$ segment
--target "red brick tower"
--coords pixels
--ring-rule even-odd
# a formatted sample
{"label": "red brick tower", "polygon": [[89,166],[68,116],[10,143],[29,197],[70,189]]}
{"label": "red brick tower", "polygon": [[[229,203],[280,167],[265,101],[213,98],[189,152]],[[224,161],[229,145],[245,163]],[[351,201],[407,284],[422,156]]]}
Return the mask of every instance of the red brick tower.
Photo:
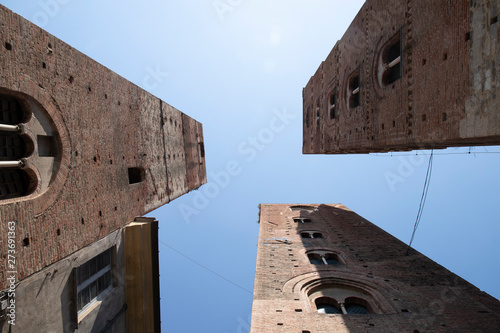
{"label": "red brick tower", "polygon": [[500,24],[498,20],[500,6],[496,0],[459,0],[455,1],[439,0],[422,1],[408,0],[367,0],[347,30],[303,90],[303,154],[366,153],[457,146],[500,145],[500,99],[498,74],[500,70]]}
{"label": "red brick tower", "polygon": [[140,216],[204,184],[206,180],[202,125],[169,105],[119,76],[23,18],[0,5],[0,62],[2,68],[0,78],[0,253],[0,291],[5,287],[9,263],[8,256],[12,250],[18,281],[111,233]]}
{"label": "red brick tower", "polygon": [[262,204],[260,212],[260,226],[252,316],[251,333],[287,332],[291,333],[369,332],[500,332],[500,302],[413,249],[406,255],[408,246],[342,205],[306,205]]}

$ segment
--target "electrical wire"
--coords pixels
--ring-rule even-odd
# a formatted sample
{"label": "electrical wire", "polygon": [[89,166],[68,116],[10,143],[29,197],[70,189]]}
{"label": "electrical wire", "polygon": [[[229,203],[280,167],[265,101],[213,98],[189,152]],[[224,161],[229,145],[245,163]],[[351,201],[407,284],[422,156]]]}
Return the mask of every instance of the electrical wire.
{"label": "electrical wire", "polygon": [[166,246],[175,252],[189,260],[199,266],[215,275],[224,280],[245,291],[251,294],[253,294],[252,292],[245,288],[230,280],[218,273],[203,265],[179,251],[166,243],[160,240],[159,241],[160,243]]}
{"label": "electrical wire", "polygon": [[413,241],[422,216],[427,196],[431,178],[432,172],[433,158],[434,154],[433,156],[434,151],[432,149],[431,152],[429,159],[428,167],[425,180],[422,194],[417,215],[412,234],[406,253],[406,255],[408,255]]}

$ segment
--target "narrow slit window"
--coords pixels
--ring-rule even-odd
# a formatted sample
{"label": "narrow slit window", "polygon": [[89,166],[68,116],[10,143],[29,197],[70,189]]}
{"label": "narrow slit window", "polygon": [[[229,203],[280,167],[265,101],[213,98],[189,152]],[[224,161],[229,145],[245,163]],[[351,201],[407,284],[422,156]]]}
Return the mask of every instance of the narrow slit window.
{"label": "narrow slit window", "polygon": [[333,92],[332,92],[329,97],[328,109],[329,119],[336,119],[338,118],[337,109],[337,98],[335,93]]}

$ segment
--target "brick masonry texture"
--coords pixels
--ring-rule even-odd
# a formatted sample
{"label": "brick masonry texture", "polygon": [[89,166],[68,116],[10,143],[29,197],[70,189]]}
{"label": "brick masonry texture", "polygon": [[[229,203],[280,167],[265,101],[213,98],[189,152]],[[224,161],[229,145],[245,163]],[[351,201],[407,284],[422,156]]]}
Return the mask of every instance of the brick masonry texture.
{"label": "brick masonry texture", "polygon": [[[42,108],[50,120],[50,126],[56,129],[58,150],[57,162],[47,190],[41,193],[40,186],[28,196],[0,201],[0,290],[6,286],[7,242],[7,221],[16,221],[16,269],[20,280],[118,229],[137,216],[141,216],[206,183],[206,174],[202,125],[198,122],[99,64],[55,37],[0,5],[0,93],[15,96],[20,100],[31,101]],[[141,181],[129,185],[129,167],[141,170]],[[37,144],[25,165],[36,171]],[[25,125],[26,134],[30,136],[31,119]]]}
{"label": "brick masonry texture", "polygon": [[[497,0],[432,0],[426,1],[404,0],[367,0],[341,39],[337,43],[303,90],[303,154],[364,153],[419,149],[444,148],[451,146],[500,145],[500,96],[498,92],[500,67],[500,24],[498,20],[500,4]],[[383,67],[384,52],[394,39],[400,39],[400,57],[401,78],[387,85],[379,77]],[[356,72],[359,76],[359,106],[348,105],[349,78]],[[330,115],[330,93],[335,93],[335,116]]]}
{"label": "brick masonry texture", "polygon": [[[367,332],[500,332],[500,302],[413,249],[406,255],[407,245],[340,204],[303,205],[271,204],[260,204],[260,226],[255,279],[251,327],[251,333],[284,332],[288,333]],[[309,291],[326,283],[343,286],[349,290],[361,290],[374,309],[371,314],[321,314],[317,312]],[[307,252],[325,250],[338,254],[342,265],[314,265],[309,262]],[[323,238],[301,238],[301,231],[322,232]],[[311,223],[295,223],[294,218],[309,218]]]}

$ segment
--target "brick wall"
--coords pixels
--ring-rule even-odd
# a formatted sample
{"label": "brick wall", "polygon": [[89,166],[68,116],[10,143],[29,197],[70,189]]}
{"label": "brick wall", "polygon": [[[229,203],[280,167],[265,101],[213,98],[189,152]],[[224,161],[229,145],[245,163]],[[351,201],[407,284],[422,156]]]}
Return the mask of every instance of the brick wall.
{"label": "brick wall", "polygon": [[[306,210],[292,210],[293,205],[277,204],[261,204],[260,227],[255,278],[251,332],[285,332],[290,333],[351,332],[497,332],[500,328],[500,302],[413,249],[406,255],[408,246],[342,205],[305,205]],[[373,308],[372,314],[318,314],[310,293],[323,284],[338,285],[350,290],[361,290]],[[341,261],[341,265],[314,265],[309,262],[307,251],[330,251],[337,254]],[[299,235],[303,231],[322,232],[323,238],[303,238]],[[298,217],[310,219],[311,223],[297,223],[293,220]]]}
{"label": "brick wall", "polygon": [[[34,193],[24,197],[0,201],[0,290],[5,286],[7,266],[7,221],[15,221],[17,271],[19,280],[95,241],[116,230],[135,217],[140,216],[204,184],[206,179],[202,125],[173,107],[155,97],[74,49],[70,46],[0,5],[0,65],[0,93],[14,96],[23,102],[35,103],[50,118],[50,125],[57,130],[58,153],[57,161],[48,189],[42,193],[39,184]],[[137,168],[143,172],[141,183],[129,184],[128,168]],[[37,171],[37,148],[35,143],[35,152],[27,158],[26,167]],[[32,119],[25,126],[26,135],[32,135]]]}
{"label": "brick wall", "polygon": [[[362,153],[460,146],[500,144],[500,117],[498,111],[499,98],[497,73],[500,69],[500,25],[497,21],[500,10],[499,2],[491,0],[472,1],[462,0],[458,1],[436,0],[429,1],[399,0],[368,0],[354,19],[342,38],[336,45],[303,90],[304,115],[303,136],[303,153]],[[381,77],[385,47],[395,38],[400,39],[400,57],[401,78],[389,84],[382,83]],[[358,107],[349,107],[348,102],[348,83],[350,75],[355,72],[359,73],[360,83],[359,97],[361,102]],[[329,114],[329,94],[336,92],[338,117],[332,118]]]}

